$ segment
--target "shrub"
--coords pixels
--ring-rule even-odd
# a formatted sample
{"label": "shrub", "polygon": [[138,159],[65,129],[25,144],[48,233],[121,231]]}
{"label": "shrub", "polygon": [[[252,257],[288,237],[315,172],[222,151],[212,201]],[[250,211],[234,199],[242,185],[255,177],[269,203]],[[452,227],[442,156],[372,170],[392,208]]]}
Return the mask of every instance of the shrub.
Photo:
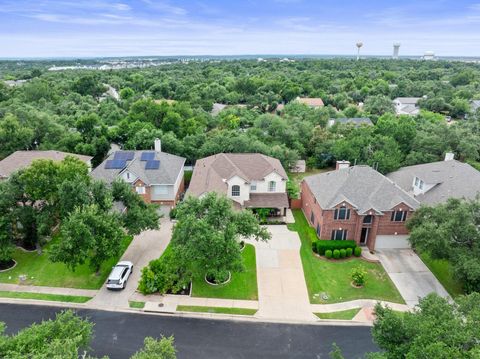
{"label": "shrub", "polygon": [[359,266],[352,269],[351,276],[353,283],[357,286],[362,286],[365,284],[367,272],[365,270],[362,266]]}
{"label": "shrub", "polygon": [[170,210],[169,215],[170,219],[176,219],[177,213],[177,209],[178,208],[174,207]]}
{"label": "shrub", "polygon": [[356,257],[360,257],[361,255],[362,250],[360,246],[359,248],[358,246],[354,248],[354,254]]}
{"label": "shrub", "polygon": [[333,254],[331,250],[326,250],[325,253],[325,257],[329,259],[331,259]]}
{"label": "shrub", "polygon": [[344,249],[340,249],[340,258],[345,258],[346,256],[346,250]]}
{"label": "shrub", "polygon": [[347,248],[346,251],[346,255],[347,257],[351,257],[353,253],[353,249],[351,248]]}
{"label": "shrub", "polygon": [[317,241],[312,241],[312,249],[314,253],[318,253],[317,248]]}
{"label": "shrub", "polygon": [[340,251],[338,249],[334,249],[336,250],[333,250],[333,258],[338,259],[339,259],[340,255]]}
{"label": "shrub", "polygon": [[321,255],[324,255],[325,251],[328,250],[343,249],[352,248],[352,251],[356,246],[356,244],[354,240],[317,240],[316,243],[317,249],[317,253]]}

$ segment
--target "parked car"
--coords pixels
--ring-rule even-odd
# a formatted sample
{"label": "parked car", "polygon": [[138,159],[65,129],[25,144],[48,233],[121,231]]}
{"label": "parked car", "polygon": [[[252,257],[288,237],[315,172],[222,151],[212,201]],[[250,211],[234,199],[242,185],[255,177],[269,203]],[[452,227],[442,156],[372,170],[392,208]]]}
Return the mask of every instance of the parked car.
{"label": "parked car", "polygon": [[107,280],[107,285],[106,285],[108,289],[124,289],[126,285],[127,281],[133,270],[133,263],[126,261],[121,261],[113,268]]}

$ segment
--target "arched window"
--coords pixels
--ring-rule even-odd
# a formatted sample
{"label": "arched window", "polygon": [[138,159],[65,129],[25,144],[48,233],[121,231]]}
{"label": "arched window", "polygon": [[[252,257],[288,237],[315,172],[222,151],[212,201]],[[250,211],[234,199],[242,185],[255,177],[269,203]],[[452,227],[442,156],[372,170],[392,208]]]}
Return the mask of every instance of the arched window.
{"label": "arched window", "polygon": [[271,192],[275,192],[276,188],[276,182],[274,181],[270,181],[268,187],[268,191]]}
{"label": "arched window", "polygon": [[240,196],[240,186],[238,185],[233,185],[231,191],[231,193],[232,197],[236,197]]}

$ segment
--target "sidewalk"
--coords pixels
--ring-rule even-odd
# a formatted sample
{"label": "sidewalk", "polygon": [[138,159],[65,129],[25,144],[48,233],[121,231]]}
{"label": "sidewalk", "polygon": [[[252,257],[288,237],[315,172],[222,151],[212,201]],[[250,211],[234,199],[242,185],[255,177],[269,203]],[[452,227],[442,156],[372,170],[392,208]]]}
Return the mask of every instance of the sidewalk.
{"label": "sidewalk", "polygon": [[66,295],[81,296],[94,297],[98,292],[98,290],[79,289],[58,287],[35,286],[27,285],[10,284],[0,283],[0,291],[25,292],[34,293],[49,294]]}

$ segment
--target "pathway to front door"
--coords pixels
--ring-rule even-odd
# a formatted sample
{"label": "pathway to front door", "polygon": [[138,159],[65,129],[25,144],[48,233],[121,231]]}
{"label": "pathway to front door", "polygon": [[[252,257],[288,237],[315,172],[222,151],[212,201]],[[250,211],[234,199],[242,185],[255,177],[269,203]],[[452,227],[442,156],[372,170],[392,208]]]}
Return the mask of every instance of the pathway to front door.
{"label": "pathway to front door", "polygon": [[300,255],[300,249],[301,243],[297,233],[288,230],[286,225],[272,225],[267,227],[272,236],[270,242],[258,242],[249,240],[256,248],[257,271],[259,299],[259,310],[256,315],[258,318],[297,321],[318,321],[317,317],[312,313]]}

